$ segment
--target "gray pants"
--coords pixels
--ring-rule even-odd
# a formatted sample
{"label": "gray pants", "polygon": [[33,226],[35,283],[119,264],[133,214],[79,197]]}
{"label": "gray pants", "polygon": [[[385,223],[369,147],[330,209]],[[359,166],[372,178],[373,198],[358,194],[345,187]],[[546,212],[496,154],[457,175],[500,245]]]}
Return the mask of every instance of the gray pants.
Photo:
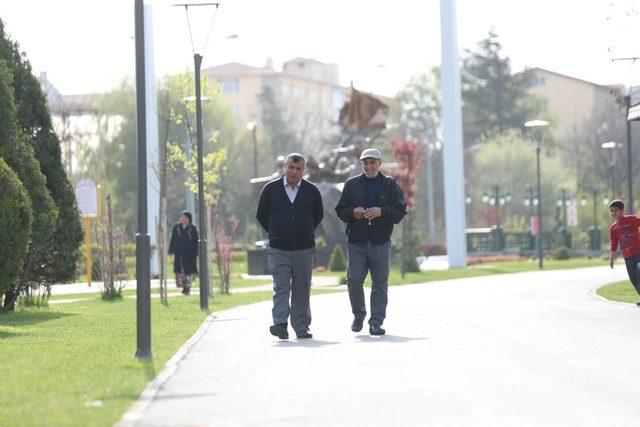
{"label": "gray pants", "polygon": [[375,245],[369,244],[357,244],[349,243],[347,247],[348,265],[348,271],[347,275],[349,296],[353,313],[355,318],[362,320],[366,317],[366,309],[363,284],[368,272],[370,272],[372,280],[370,325],[382,325],[386,316],[387,297],[390,255],[390,242]]}
{"label": "gray pants", "polygon": [[[286,251],[273,248],[268,248],[268,265],[273,277],[274,288],[272,316],[275,325],[288,323],[289,315],[291,319],[291,325],[295,332],[300,332],[308,330],[311,320],[310,304],[309,303],[312,272],[315,248],[295,251]],[[291,292],[291,306],[289,302],[289,296]]]}

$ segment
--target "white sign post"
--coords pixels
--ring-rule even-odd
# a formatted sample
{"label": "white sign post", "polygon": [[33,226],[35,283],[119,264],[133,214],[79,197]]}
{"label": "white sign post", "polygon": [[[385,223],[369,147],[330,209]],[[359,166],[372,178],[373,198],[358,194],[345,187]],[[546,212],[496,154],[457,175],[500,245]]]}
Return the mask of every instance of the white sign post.
{"label": "white sign post", "polygon": [[89,286],[91,286],[92,278],[92,269],[91,246],[90,233],[91,219],[100,216],[99,203],[99,195],[100,189],[91,179],[83,178],[76,184],[75,191],[79,209],[82,215],[85,228],[85,247],[86,261],[87,281]]}

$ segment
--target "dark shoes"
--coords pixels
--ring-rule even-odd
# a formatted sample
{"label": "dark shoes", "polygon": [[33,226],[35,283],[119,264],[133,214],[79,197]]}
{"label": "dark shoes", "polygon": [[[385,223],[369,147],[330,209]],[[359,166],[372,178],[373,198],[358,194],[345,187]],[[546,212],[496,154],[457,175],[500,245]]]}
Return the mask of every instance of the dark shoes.
{"label": "dark shoes", "polygon": [[286,324],[279,324],[281,325],[276,325],[270,326],[270,332],[273,336],[277,336],[280,339],[288,339],[289,337]]}
{"label": "dark shoes", "polygon": [[308,339],[312,338],[313,335],[307,330],[303,330],[305,331],[296,332],[296,335],[298,339]]}
{"label": "dark shoes", "polygon": [[351,330],[354,332],[359,332],[362,330],[363,326],[363,320],[361,319],[354,318],[354,319],[351,326]]}
{"label": "dark shoes", "polygon": [[369,329],[370,336],[371,335],[383,335],[386,333],[385,329],[378,325],[371,325]]}

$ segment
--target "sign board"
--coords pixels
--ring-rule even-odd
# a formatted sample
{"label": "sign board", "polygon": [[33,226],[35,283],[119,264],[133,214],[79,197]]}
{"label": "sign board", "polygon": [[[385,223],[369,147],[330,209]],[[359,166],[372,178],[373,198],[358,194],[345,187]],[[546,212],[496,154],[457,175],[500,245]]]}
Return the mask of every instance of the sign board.
{"label": "sign board", "polygon": [[97,216],[98,212],[98,203],[97,186],[91,179],[83,178],[76,184],[75,191],[79,209],[82,215],[87,216]]}
{"label": "sign board", "polygon": [[577,200],[575,199],[571,199],[569,205],[566,209],[567,215],[567,226],[573,228],[577,227],[578,225],[578,209]]}
{"label": "sign board", "polygon": [[537,217],[533,216],[531,218],[530,216],[531,232],[532,234],[537,237],[539,232],[539,222]]}

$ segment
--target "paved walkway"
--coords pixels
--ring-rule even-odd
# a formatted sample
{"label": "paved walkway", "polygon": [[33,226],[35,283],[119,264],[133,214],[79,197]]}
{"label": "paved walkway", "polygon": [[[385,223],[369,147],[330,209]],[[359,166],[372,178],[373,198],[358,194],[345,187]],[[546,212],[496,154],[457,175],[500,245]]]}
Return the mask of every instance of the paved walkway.
{"label": "paved walkway", "polygon": [[121,425],[148,426],[582,426],[637,426],[640,418],[640,338],[640,310],[635,305],[605,301],[592,294],[599,285],[625,278],[624,268],[597,268],[494,276],[391,288],[386,337],[371,337],[365,333],[353,334],[348,330],[351,319],[346,293],[315,296],[312,300],[314,339],[280,341],[268,335],[270,303],[262,303],[241,307],[210,316],[200,330],[172,360],[121,421]]}

